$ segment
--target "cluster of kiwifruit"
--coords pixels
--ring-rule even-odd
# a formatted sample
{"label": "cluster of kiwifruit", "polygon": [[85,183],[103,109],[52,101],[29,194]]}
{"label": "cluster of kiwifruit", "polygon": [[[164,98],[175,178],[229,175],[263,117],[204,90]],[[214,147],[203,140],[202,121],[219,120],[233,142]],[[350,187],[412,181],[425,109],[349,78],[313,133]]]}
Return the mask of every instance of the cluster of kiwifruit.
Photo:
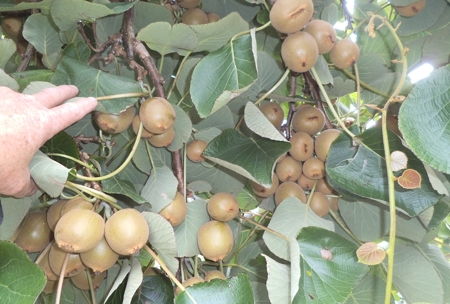
{"label": "cluster of kiwifruit", "polygon": [[166,147],[171,144],[175,136],[175,132],[173,126],[175,122],[176,114],[174,108],[166,99],[159,97],[153,97],[147,99],[141,104],[138,115],[136,115],[136,109],[132,106],[118,114],[112,114],[96,111],[94,114],[94,120],[101,130],[107,133],[114,134],[123,132],[131,126],[137,135],[139,127],[141,120],[143,125],[142,138],[147,139],[149,143],[156,147]]}
{"label": "cluster of kiwifruit", "polygon": [[183,9],[181,17],[181,22],[188,25],[198,25],[216,22],[216,21],[220,20],[220,16],[215,13],[211,12],[207,13],[198,7],[201,1],[202,0],[177,0],[175,4],[168,3],[168,2],[163,5],[170,10],[175,20],[176,20],[175,12],[180,11],[180,7]]}
{"label": "cluster of kiwifruit", "polygon": [[271,23],[276,30],[284,34],[288,35],[283,41],[281,49],[281,55],[284,62],[288,68],[295,72],[301,73],[310,70],[316,63],[319,55],[329,53],[331,62],[337,67],[341,69],[345,69],[353,65],[359,57],[359,48],[356,43],[349,39],[343,39],[336,42],[336,32],[333,26],[328,22],[321,20],[311,20],[314,13],[314,5],[312,0],[277,0],[274,4],[270,12],[270,19]]}
{"label": "cluster of kiwifruit", "polygon": [[1,28],[4,35],[8,38],[12,39],[16,43],[17,52],[21,55],[25,53],[28,43],[24,38],[22,34],[23,29],[24,21],[22,17],[4,17],[1,21]]}
{"label": "cluster of kiwifruit", "polygon": [[[64,260],[67,254],[68,258],[64,273],[66,279],[70,278],[73,284],[81,289],[89,289],[87,274],[91,275],[94,285],[98,287],[106,276],[106,271],[115,264],[120,255],[125,256],[134,254],[146,244],[149,234],[148,224],[140,212],[132,208],[124,209],[116,212],[105,221],[95,210],[95,205],[79,197],[68,200],[60,200],[51,205],[46,212],[42,211],[31,212],[27,214],[16,232],[15,243],[29,253],[42,251],[37,263],[42,268],[48,279],[44,293],[52,293],[56,291],[57,282],[61,273]],[[50,250],[43,250],[48,246]]]}
{"label": "cluster of kiwifruit", "polygon": [[[312,195],[309,206],[318,216],[322,217],[328,213],[331,208],[337,211],[337,200],[333,194],[333,188],[327,183],[325,173],[325,162],[331,143],[339,136],[340,131],[336,129],[330,129],[322,131],[325,121],[325,117],[322,111],[310,105],[301,105],[297,107],[291,123],[292,131],[292,135],[290,139],[291,147],[290,151],[278,159],[273,175],[271,187],[266,188],[259,184],[252,182],[252,189],[257,196],[262,199],[273,195],[275,203],[277,206],[285,199],[292,196],[296,197],[306,204],[310,193]],[[268,102],[260,105],[260,110],[277,129],[280,128],[284,118],[284,114],[282,109],[276,102]],[[315,182],[316,183],[315,192],[311,192]],[[329,199],[327,195],[331,196]]]}
{"label": "cluster of kiwifruit", "polygon": [[420,0],[418,1],[413,3],[405,6],[397,6],[393,5],[394,8],[399,15],[403,17],[413,17],[420,13],[422,11],[426,4],[426,0]]}

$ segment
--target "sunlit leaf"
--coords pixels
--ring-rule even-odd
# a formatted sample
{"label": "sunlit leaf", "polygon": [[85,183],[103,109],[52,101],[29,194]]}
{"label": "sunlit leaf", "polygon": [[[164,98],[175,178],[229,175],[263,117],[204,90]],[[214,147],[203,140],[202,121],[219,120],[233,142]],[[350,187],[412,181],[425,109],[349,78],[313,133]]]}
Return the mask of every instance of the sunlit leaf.
{"label": "sunlit leaf", "polygon": [[290,289],[290,266],[287,264],[282,264],[265,255],[262,255],[266,258],[268,273],[267,286],[269,298],[272,303],[287,304],[291,304]]}
{"label": "sunlit leaf", "polygon": [[143,274],[141,265],[138,259],[134,257],[131,261],[131,268],[130,272],[128,276],[126,287],[123,296],[122,304],[127,304],[131,303],[132,298],[137,289],[139,288],[142,282],[143,278]]}
{"label": "sunlit leaf", "polygon": [[[355,286],[349,298],[346,303],[349,304],[366,304],[383,303],[385,298],[385,288],[386,290],[385,282],[378,277],[374,275],[368,274],[359,284]],[[392,299],[391,303],[394,303]]]}

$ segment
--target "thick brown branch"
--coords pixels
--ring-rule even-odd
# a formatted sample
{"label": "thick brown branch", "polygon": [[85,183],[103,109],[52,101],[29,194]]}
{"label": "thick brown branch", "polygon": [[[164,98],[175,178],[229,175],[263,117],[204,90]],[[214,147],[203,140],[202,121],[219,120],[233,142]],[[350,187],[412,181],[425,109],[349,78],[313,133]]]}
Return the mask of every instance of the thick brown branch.
{"label": "thick brown branch", "polygon": [[312,76],[309,71],[305,73],[304,74],[305,78],[308,85],[311,91],[311,94],[313,98],[317,100],[316,105],[316,107],[322,111],[324,113],[325,117],[325,127],[326,129],[330,129],[334,128],[333,124],[330,121],[325,111],[323,106],[323,102],[320,95],[319,88],[319,87],[316,81]]}
{"label": "thick brown branch", "polygon": [[122,33],[117,33],[113,35],[112,35],[106,42],[100,45],[97,49],[96,53],[93,57],[92,56],[88,62],[88,65],[93,64],[91,63],[97,60],[100,60],[102,55],[111,45],[116,44],[122,43]]}
{"label": "thick brown branch", "polygon": [[156,93],[159,97],[166,98],[166,94],[164,88],[164,78],[160,74],[153,60],[144,45],[140,41],[136,40],[134,42],[134,50],[142,62],[149,74],[155,87]]}
{"label": "thick brown branch", "polygon": [[131,7],[129,10],[124,13],[124,17],[121,31],[123,35],[124,41],[127,57],[128,60],[133,60],[134,58],[134,47],[133,42],[135,41],[134,28],[133,23],[134,25],[134,7]]}
{"label": "thick brown branch", "polygon": [[93,46],[92,45],[89,38],[87,36],[84,31],[84,25],[82,21],[78,22],[78,28],[77,26],[78,31],[82,36],[87,45],[95,52],[97,53],[99,52],[97,48]]}
{"label": "thick brown branch", "polygon": [[172,152],[172,168],[176,178],[177,178],[178,182],[178,192],[180,192],[184,197],[184,178],[183,167],[181,150],[177,150],[177,151]]}

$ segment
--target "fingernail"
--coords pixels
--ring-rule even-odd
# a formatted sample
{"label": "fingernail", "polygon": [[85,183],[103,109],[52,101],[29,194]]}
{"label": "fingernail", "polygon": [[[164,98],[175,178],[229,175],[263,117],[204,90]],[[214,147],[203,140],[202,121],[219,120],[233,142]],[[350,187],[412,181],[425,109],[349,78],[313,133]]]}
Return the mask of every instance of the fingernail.
{"label": "fingernail", "polygon": [[78,87],[74,85],[68,85],[71,87],[77,90],[78,92]]}

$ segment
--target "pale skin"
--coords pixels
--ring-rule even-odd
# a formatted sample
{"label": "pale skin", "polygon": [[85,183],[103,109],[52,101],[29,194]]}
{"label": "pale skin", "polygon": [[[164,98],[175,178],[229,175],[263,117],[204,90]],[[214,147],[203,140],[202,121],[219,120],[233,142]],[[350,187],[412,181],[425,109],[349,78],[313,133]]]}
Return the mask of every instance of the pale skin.
{"label": "pale skin", "polygon": [[61,86],[45,89],[33,95],[28,95],[15,92],[6,87],[0,87],[0,194],[19,198],[34,194],[38,188],[30,175],[29,164],[33,156],[37,151],[47,140],[93,111],[97,104],[97,100],[91,97],[79,99],[75,102],[62,103],[67,100],[74,97],[78,94],[78,88],[70,85],[61,85]]}

